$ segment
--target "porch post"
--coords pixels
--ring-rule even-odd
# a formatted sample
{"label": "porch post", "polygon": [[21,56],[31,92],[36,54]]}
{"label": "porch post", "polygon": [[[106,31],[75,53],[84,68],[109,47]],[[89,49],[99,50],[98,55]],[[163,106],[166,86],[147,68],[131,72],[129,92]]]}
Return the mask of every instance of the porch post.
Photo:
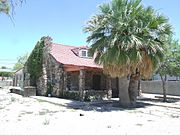
{"label": "porch post", "polygon": [[110,100],[112,97],[112,91],[111,82],[111,78],[108,74],[106,81],[106,85],[107,93],[107,98]]}
{"label": "porch post", "polygon": [[67,73],[68,72],[64,71],[64,87],[63,91],[66,91],[67,89]]}
{"label": "porch post", "polygon": [[84,98],[85,82],[85,71],[81,69],[79,75],[79,92],[81,100],[85,99]]}

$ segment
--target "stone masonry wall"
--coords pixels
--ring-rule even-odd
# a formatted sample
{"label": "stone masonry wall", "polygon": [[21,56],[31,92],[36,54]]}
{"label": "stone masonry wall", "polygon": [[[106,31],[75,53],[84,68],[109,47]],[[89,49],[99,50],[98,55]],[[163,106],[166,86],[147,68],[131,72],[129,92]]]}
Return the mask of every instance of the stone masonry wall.
{"label": "stone masonry wall", "polygon": [[41,94],[39,95],[44,95],[51,94],[53,96],[57,97],[61,96],[62,93],[64,88],[64,78],[63,80],[64,76],[63,77],[64,73],[63,69],[62,64],[57,63],[55,59],[49,54],[47,54],[49,55],[45,57],[44,64],[44,69],[42,70],[46,70],[42,73],[44,74],[39,78],[37,83],[38,91]]}
{"label": "stone masonry wall", "polygon": [[52,64],[50,69],[49,70],[51,74],[50,74],[49,78],[48,78],[50,83],[52,86],[52,93],[51,91],[52,96],[54,96],[58,97],[62,95],[64,88],[64,73],[62,65],[58,63],[54,60],[52,60],[51,63]]}

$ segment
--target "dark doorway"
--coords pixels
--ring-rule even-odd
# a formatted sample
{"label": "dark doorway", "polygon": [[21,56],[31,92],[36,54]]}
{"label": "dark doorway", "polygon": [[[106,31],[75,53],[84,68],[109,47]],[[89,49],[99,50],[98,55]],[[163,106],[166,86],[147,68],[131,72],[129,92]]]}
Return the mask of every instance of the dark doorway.
{"label": "dark doorway", "polygon": [[100,88],[101,84],[101,76],[99,75],[93,75],[93,89],[96,90],[101,90],[101,86]]}
{"label": "dark doorway", "polygon": [[115,79],[116,85],[115,83],[116,88],[112,93],[112,97],[114,98],[118,98],[119,96],[119,78],[117,76]]}

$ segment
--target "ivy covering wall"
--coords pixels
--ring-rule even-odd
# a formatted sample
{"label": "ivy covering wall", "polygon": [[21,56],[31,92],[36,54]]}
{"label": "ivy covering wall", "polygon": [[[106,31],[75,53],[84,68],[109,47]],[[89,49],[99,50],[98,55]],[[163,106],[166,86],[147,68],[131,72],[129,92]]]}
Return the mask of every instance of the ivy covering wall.
{"label": "ivy covering wall", "polygon": [[36,81],[42,74],[43,57],[43,49],[45,45],[44,46],[45,41],[45,37],[42,37],[37,43],[35,46],[35,47],[29,57],[26,64],[27,66],[28,73],[30,74],[31,82],[33,82],[33,85],[36,85]]}

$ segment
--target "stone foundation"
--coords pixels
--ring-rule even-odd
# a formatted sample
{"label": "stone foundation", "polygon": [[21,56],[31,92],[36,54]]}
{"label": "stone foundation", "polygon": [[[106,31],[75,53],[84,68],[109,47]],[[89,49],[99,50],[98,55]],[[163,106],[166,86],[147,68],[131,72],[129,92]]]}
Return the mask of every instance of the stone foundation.
{"label": "stone foundation", "polygon": [[84,91],[84,101],[100,101],[101,100],[109,98],[108,97],[107,91],[102,91],[88,90],[89,91]]}
{"label": "stone foundation", "polygon": [[36,96],[36,87],[31,86],[28,86],[24,87],[24,96],[27,97],[32,96]]}

